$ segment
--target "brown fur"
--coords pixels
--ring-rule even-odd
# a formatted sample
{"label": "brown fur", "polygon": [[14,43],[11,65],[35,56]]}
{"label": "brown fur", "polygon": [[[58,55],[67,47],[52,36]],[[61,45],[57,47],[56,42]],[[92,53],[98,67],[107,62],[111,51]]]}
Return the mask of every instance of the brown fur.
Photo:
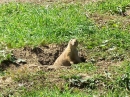
{"label": "brown fur", "polygon": [[52,67],[57,68],[61,66],[71,66],[71,64],[76,64],[81,62],[80,58],[79,58],[77,49],[76,49],[78,45],[78,41],[75,39],[71,39],[68,44],[67,47],[63,52],[56,60],[52,66]]}

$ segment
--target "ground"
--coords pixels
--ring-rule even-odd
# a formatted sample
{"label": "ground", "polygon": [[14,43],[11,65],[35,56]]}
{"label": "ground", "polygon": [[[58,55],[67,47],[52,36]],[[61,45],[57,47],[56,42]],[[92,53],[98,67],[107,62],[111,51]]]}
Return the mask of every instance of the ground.
{"label": "ground", "polygon": [[[15,74],[19,74],[17,73],[24,72],[25,70],[26,74],[28,72],[36,72],[42,70],[48,72],[47,67],[46,69],[47,64],[48,66],[53,64],[54,62],[63,51],[66,48],[67,44],[67,43],[65,43],[60,45],[58,44],[59,45],[53,44],[47,45],[36,47],[27,47],[16,49],[11,50],[12,54],[12,61],[8,60],[6,60],[2,61],[1,66],[0,64],[0,69],[4,71],[4,70],[8,70],[14,73]],[[5,88],[8,84],[9,85],[14,82],[13,81],[11,78],[12,77],[1,77],[0,80],[1,80],[1,84],[0,88],[2,89],[5,85]],[[49,78],[49,80],[53,82],[54,84],[56,79],[57,83],[56,81],[57,84],[59,80],[60,81],[59,77],[57,76],[53,76],[55,75],[50,74],[48,78]],[[79,53],[79,55],[80,57],[83,62],[85,62],[85,55],[81,48],[80,50]]]}
{"label": "ground", "polygon": [[[40,87],[47,86],[51,88],[53,87],[51,86],[56,86],[60,89],[58,90],[64,91],[64,85],[62,85],[66,83],[66,81],[70,83],[70,87],[84,88],[88,83],[88,88],[93,89],[95,87],[102,88],[103,81],[100,82],[102,79],[96,78],[94,82],[99,80],[99,82],[97,85],[91,86],[91,81],[88,80],[86,84],[86,82],[78,82],[77,84],[77,81],[73,80],[73,76],[78,76],[82,77],[79,79],[84,80],[93,78],[93,75],[94,73],[98,75],[107,76],[103,73],[106,72],[113,72],[113,67],[119,67],[122,62],[114,62],[101,60],[96,62],[94,67],[92,66],[93,67],[89,66],[92,65],[91,62],[93,63],[93,60],[88,60],[86,56],[87,56],[86,51],[85,53],[83,49],[78,49],[79,51],[79,55],[83,63],[82,65],[86,67],[85,63],[91,63],[87,65],[87,73],[86,71],[84,68],[85,67],[80,67],[82,68],[81,70],[77,70],[76,72],[76,64],[71,67],[66,67],[51,71],[46,68],[47,65],[52,65],[56,59],[63,51],[67,45],[67,43],[59,45],[53,44],[52,44],[44,46],[34,47],[26,47],[17,49],[13,49],[12,51],[13,61],[8,60],[4,60],[1,64],[0,69],[4,71],[7,70],[7,73],[10,73],[5,76],[1,77],[0,78],[0,88],[3,93],[2,95],[17,95],[14,89],[18,89],[23,86],[29,89],[29,91],[32,86],[34,87],[35,85]],[[5,91],[3,90],[7,87],[10,87],[11,91]],[[95,66],[97,68],[96,71],[94,70]],[[93,71],[94,72],[89,72],[89,71]],[[38,76],[36,76],[37,74],[38,72]],[[85,71],[81,71],[83,70],[85,70]],[[45,73],[46,71],[46,75]]]}
{"label": "ground", "polygon": [[[15,65],[13,66],[18,66],[26,64],[31,64],[44,66],[42,65],[53,65],[54,62],[63,51],[66,47],[67,45],[66,43],[64,44],[59,45],[53,44],[52,44],[45,46],[41,46],[32,48],[30,47],[26,47],[18,49],[14,49],[10,52],[12,52],[12,55],[14,63],[10,62],[11,61],[6,60],[2,62],[1,69],[5,69],[7,67],[5,66]],[[82,61],[85,62],[86,58],[85,60],[85,55],[83,51],[82,53],[82,49],[79,53],[79,57],[80,56]]]}
{"label": "ground", "polygon": [[[88,90],[92,91],[97,88],[101,95],[105,94],[104,89],[103,91],[104,86],[107,92],[107,88],[113,91],[116,90],[116,85],[118,86],[119,83],[124,84],[120,86],[126,88],[126,90],[130,90],[129,89],[128,85],[124,86],[123,86],[126,81],[130,77],[127,77],[127,72],[125,76],[125,72],[129,71],[129,48],[126,49],[120,53],[120,51],[115,50],[117,49],[110,45],[113,45],[110,40],[104,40],[106,41],[101,43],[103,44],[92,49],[85,48],[83,44],[81,43],[80,42],[78,48],[80,59],[81,57],[82,63],[78,64],[73,64],[72,66],[51,71],[46,68],[46,66],[51,65],[53,64],[56,59],[63,51],[67,45],[67,42],[59,44],[41,44],[37,46],[27,46],[20,48],[15,48],[8,51],[11,52],[11,57],[8,57],[12,59],[3,60],[0,65],[0,69],[2,72],[0,78],[0,88],[2,95],[6,96],[13,95],[19,95],[24,92],[24,88],[28,90],[29,91],[34,90],[32,89],[37,90],[40,88],[45,87],[49,87],[50,89],[55,86],[57,86],[61,93],[66,90],[70,90],[73,92],[77,91],[77,92],[86,90],[85,89],[86,86]],[[90,14],[86,12],[86,17],[92,19],[96,25],[100,28],[110,27],[113,26],[118,28],[130,31],[129,27],[128,27],[130,23],[128,18],[121,14],[115,14],[113,16],[110,12],[106,14],[100,14],[95,12]],[[37,0],[15,0],[17,1],[24,2],[28,2],[40,4],[50,4],[54,2],[59,2],[59,0],[49,0],[45,1],[43,0],[35,1]],[[88,3],[93,2],[102,1],[100,0],[81,0],[80,2]],[[76,1],[77,0],[64,0],[61,2],[68,3],[72,3]],[[130,17],[130,9],[127,9],[125,14]],[[0,3],[3,3],[8,2],[13,0],[1,0]],[[66,89],[66,82],[70,89]],[[108,45],[108,47],[104,48],[102,47],[105,47],[101,45]],[[89,45],[91,46],[91,43],[94,43],[93,40],[92,41]],[[17,93],[17,90],[19,90],[19,93]],[[115,54],[118,54],[117,52],[119,52],[119,55]],[[121,42],[123,43],[123,39]],[[86,41],[84,44],[87,43]],[[120,72],[120,74],[117,73]],[[113,85],[116,84],[115,86]]]}

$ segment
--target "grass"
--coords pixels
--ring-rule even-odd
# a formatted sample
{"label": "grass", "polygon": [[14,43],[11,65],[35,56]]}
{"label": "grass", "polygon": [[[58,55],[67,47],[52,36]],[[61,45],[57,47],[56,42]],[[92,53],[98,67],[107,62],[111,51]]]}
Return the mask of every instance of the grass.
{"label": "grass", "polygon": [[[53,97],[51,96],[56,97],[60,96],[65,97],[73,97],[77,96],[78,97],[83,97],[87,95],[84,93],[85,94],[81,93],[76,94],[78,93],[71,93],[71,91],[69,90],[64,91],[60,91],[57,89],[51,90],[50,92],[50,89],[44,89],[41,91],[36,92],[36,91],[28,93],[26,92],[24,96],[23,97],[27,96],[27,97],[31,95],[31,97],[37,97],[35,96],[43,97],[47,97],[45,96],[49,97]],[[88,96],[91,97],[93,96]],[[49,96],[48,94],[49,92]],[[44,92],[43,93],[43,91],[44,91]]]}
{"label": "grass", "polygon": [[[50,85],[48,77],[51,73],[47,73],[43,72],[39,73],[35,72],[33,73],[26,71],[13,72],[8,74],[14,79],[16,83],[25,83],[29,84],[16,89],[18,91],[16,92],[13,87],[5,90],[3,95],[11,95],[13,90],[14,95],[20,95],[24,97],[33,97],[37,96],[42,97],[47,96],[52,97],[50,96],[58,97],[56,96],[69,97],[83,97],[87,95],[87,97],[93,97],[94,95],[110,97],[126,96],[130,94],[129,89],[129,84],[130,76],[129,67],[130,63],[129,59],[130,55],[129,49],[130,51],[130,25],[124,25],[124,19],[128,21],[130,16],[122,17],[118,9],[119,6],[123,10],[127,10],[125,7],[129,5],[129,0],[115,0],[117,1],[111,0],[102,1],[88,4],[77,3],[73,4],[68,3],[68,4],[61,3],[59,4],[45,5],[41,5],[25,3],[16,3],[0,4],[0,60],[9,59],[11,55],[7,53],[10,52],[7,48],[18,48],[26,46],[34,46],[47,44],[52,43],[61,43],[69,41],[69,39],[73,38],[77,38],[82,46],[84,46],[85,51],[87,54],[88,63],[86,63],[75,65],[68,71],[52,72],[55,74],[60,76],[60,80],[65,80],[67,84],[61,85],[56,87],[53,81]],[[116,62],[124,60],[124,61],[119,67],[114,65],[110,67],[107,73],[98,71],[98,67],[94,64],[100,60],[111,61],[116,61]],[[94,19],[94,17],[86,17],[86,12],[93,14],[95,13],[99,15],[108,15],[117,17],[100,26]],[[70,87],[67,85],[71,83],[67,79],[73,79],[75,84],[82,85],[86,84],[90,84],[88,86],[82,89],[79,89],[79,87]],[[84,73],[90,75],[94,75],[89,80],[87,79],[82,82],[82,78],[76,76],[80,73]],[[2,70],[0,73],[1,76],[6,75]],[[90,86],[92,84],[96,87],[93,89],[91,89]],[[31,86],[32,82],[36,84]],[[108,74],[111,74],[109,79]],[[44,80],[47,84],[44,84]]]}
{"label": "grass", "polygon": [[[25,4],[17,3],[19,4],[11,3],[9,4],[7,4],[1,5],[1,19],[2,17],[1,24],[1,38],[2,36],[1,42],[3,39],[5,44],[6,42],[8,46],[11,47],[19,47],[27,45],[39,45],[39,43],[44,42],[54,42],[67,41],[71,38],[76,36],[79,37],[84,35],[84,33],[87,33],[82,29],[87,29],[89,25],[90,21],[87,21],[85,16],[83,15],[84,14],[79,12],[83,10],[82,9],[81,6],[77,5],[70,5],[64,6],[66,5],[56,6],[57,5],[51,6],[42,6],[29,4]],[[80,29],[84,31],[81,33]]]}

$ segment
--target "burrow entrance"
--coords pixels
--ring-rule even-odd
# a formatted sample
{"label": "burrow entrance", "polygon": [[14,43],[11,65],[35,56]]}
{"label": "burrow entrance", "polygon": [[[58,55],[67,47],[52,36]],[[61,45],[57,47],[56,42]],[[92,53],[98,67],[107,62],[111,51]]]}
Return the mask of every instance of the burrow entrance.
{"label": "burrow entrance", "polygon": [[[5,60],[1,63],[0,68],[1,69],[3,70],[12,65],[15,65],[16,67],[19,66],[26,64],[44,65],[52,65],[58,57],[63,51],[66,48],[67,44],[55,45],[57,44],[51,44],[46,46],[32,47],[34,48],[30,47],[26,47],[18,49],[16,49],[12,50],[12,59],[10,60]],[[83,53],[80,49],[79,51],[79,55],[82,61],[85,62],[86,58],[85,60],[85,56],[84,51]]]}

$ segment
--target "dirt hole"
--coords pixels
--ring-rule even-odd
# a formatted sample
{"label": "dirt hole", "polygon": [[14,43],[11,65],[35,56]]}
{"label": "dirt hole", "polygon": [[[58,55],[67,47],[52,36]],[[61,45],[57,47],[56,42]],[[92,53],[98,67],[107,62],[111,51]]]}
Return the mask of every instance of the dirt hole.
{"label": "dirt hole", "polygon": [[[13,60],[6,60],[2,61],[1,66],[0,64],[0,68],[1,70],[5,70],[5,69],[12,66],[13,64],[16,67],[26,64],[44,65],[52,65],[54,62],[63,51],[66,48],[67,44],[55,45],[57,44],[52,44],[45,46],[33,47],[35,48],[30,47],[26,47],[18,49],[16,49],[12,50],[12,55],[13,55],[11,59]],[[86,58],[85,60],[84,52],[83,52],[79,50],[79,55],[82,61],[85,62]]]}

